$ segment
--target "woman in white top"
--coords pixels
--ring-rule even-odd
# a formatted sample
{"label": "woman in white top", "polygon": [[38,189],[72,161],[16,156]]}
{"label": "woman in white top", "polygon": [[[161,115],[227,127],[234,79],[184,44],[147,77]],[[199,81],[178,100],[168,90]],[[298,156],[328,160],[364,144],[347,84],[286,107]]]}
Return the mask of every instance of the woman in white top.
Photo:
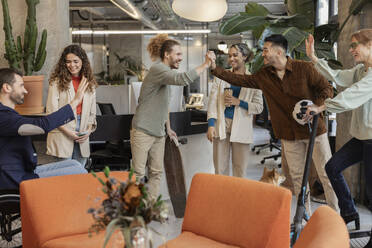
{"label": "woman in white top", "polygon": [[[230,149],[232,156],[232,168],[233,176],[244,177],[245,168],[248,162],[249,144],[253,142],[253,115],[261,113],[263,109],[263,102],[261,90],[244,88],[233,86],[223,80],[217,79],[212,86],[208,106],[208,130],[207,137],[209,141],[213,142],[213,159],[216,174],[220,174],[229,175],[230,153]],[[241,74],[247,73],[245,63],[249,62],[253,57],[253,53],[249,49],[247,45],[243,43],[238,43],[230,47],[228,54],[228,61],[231,66],[234,73]],[[224,88],[231,88],[233,94],[224,96]]]}
{"label": "woman in white top", "polygon": [[[334,70],[330,68],[325,60],[316,58],[314,50],[314,39],[310,35],[306,45],[307,54],[314,64],[318,71],[328,79],[339,85],[347,88],[332,99],[326,99],[324,105],[320,106],[313,105],[308,108],[307,112],[313,111],[317,113],[326,110],[331,112],[338,113],[351,110],[352,114],[350,132],[352,139],[345,144],[342,148],[335,153],[326,166],[327,173],[336,194],[338,198],[341,214],[346,223],[355,221],[356,229],[359,229],[359,216],[354,204],[351,194],[342,174],[343,170],[363,160],[364,165],[367,197],[371,207],[372,204],[372,104],[372,29],[362,29],[351,35],[351,42],[349,51],[358,65],[351,69],[345,70]],[[370,240],[366,247],[372,247],[372,241]]]}

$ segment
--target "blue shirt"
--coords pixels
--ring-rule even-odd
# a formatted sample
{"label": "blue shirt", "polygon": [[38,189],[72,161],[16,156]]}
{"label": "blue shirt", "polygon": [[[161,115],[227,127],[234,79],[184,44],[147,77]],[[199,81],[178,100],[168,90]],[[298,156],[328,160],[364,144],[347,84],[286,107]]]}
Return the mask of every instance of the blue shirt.
{"label": "blue shirt", "polygon": [[21,181],[39,177],[33,172],[37,164],[37,155],[32,145],[32,141],[30,136],[26,136],[22,130],[26,129],[30,127],[35,128],[41,128],[46,133],[74,119],[74,114],[70,105],[68,104],[52,114],[43,117],[31,118],[22,116],[13,109],[6,106],[0,103],[0,189],[17,189]]}
{"label": "blue shirt", "polygon": [[[233,119],[234,116],[235,106],[233,105],[234,106],[226,107],[224,112],[225,118]],[[241,90],[241,87],[231,85],[232,91],[233,91],[232,96],[235,96],[233,97],[238,98]],[[247,110],[248,110],[248,103],[244,101],[240,100],[239,106]],[[209,119],[208,120],[208,126],[215,126],[215,122],[216,120],[215,118],[211,118]]]}

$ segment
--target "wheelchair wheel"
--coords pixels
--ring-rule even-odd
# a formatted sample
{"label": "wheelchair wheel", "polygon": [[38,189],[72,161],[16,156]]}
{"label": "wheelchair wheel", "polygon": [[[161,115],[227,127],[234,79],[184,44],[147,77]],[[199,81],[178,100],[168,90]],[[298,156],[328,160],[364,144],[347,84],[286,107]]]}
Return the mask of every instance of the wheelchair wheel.
{"label": "wheelchair wheel", "polygon": [[21,219],[19,214],[15,214],[11,215],[7,214],[3,215],[1,212],[0,216],[1,228],[1,232],[0,247],[3,248],[17,248],[22,247],[22,242],[21,223]]}
{"label": "wheelchair wheel", "polygon": [[20,199],[19,192],[18,190],[0,190],[0,248],[13,248],[22,247],[21,219],[20,214],[20,207],[19,203]]}

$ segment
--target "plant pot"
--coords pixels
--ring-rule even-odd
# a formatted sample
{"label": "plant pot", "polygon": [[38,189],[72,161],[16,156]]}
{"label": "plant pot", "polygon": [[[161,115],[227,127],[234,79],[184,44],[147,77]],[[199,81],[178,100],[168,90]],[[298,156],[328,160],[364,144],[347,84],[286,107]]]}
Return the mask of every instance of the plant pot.
{"label": "plant pot", "polygon": [[24,98],[24,103],[20,105],[16,105],[15,110],[19,113],[24,115],[44,113],[44,107],[42,102],[43,100],[43,85],[44,75],[38,75],[36,76],[24,76],[23,78],[26,90],[28,91]]}

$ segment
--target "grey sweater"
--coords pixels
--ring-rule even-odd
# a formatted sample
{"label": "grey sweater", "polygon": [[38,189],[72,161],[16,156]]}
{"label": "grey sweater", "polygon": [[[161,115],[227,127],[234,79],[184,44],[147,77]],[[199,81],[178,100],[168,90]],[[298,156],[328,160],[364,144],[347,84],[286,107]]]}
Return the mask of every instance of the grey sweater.
{"label": "grey sweater", "polygon": [[161,137],[165,135],[165,123],[168,118],[169,100],[170,102],[169,89],[169,85],[185,86],[191,83],[198,78],[196,70],[194,69],[188,72],[179,73],[160,61],[156,61],[151,67],[142,84],[136,112],[133,118],[132,125],[133,128],[140,130],[152,136]]}

